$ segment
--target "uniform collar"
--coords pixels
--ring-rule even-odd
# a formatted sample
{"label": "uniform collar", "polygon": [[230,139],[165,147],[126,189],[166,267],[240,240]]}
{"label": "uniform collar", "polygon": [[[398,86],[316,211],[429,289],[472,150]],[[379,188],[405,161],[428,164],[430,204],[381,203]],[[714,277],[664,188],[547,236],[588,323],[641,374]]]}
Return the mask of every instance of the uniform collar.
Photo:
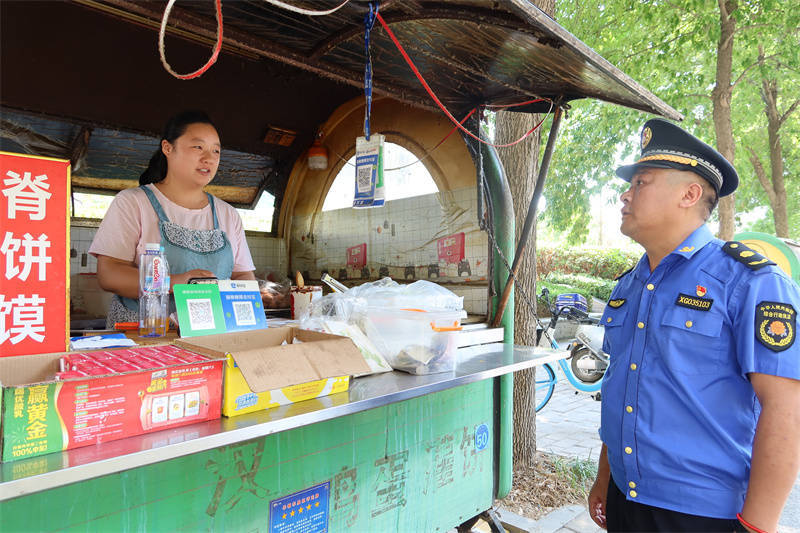
{"label": "uniform collar", "polygon": [[[714,239],[711,232],[704,223],[695,230],[664,259],[673,263],[676,259],[670,259],[680,257],[688,260],[703,247]],[[635,274],[637,278],[644,280],[650,276],[650,267],[646,252],[640,259],[635,268]]]}
{"label": "uniform collar", "polygon": [[712,234],[707,225],[703,224],[691,233],[670,255],[675,255],[689,260],[697,252],[714,239]]}

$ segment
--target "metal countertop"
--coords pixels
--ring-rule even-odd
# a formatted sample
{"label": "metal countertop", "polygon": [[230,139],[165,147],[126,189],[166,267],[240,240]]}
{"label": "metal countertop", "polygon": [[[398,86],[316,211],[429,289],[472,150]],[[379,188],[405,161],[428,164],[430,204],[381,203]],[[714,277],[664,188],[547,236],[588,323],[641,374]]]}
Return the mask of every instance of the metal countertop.
{"label": "metal countertop", "polygon": [[0,464],[0,501],[207,450],[241,442],[394,403],[520,370],[564,357],[567,353],[543,348],[524,347],[495,343],[458,349],[457,369],[452,372],[417,376],[396,371],[353,379],[349,391],[229,418],[228,417],[51,454]]}

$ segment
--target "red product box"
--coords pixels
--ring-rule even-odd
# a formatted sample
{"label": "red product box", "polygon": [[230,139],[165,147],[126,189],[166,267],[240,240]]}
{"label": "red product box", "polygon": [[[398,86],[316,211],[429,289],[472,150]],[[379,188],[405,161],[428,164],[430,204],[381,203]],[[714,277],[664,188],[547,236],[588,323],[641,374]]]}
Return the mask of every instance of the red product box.
{"label": "red product box", "polygon": [[[42,354],[0,358],[0,377],[2,400],[2,461],[6,462],[53,452],[101,443],[150,432],[220,418],[224,360],[201,356],[199,361],[112,374],[86,353],[70,353],[67,365],[79,367],[61,369],[63,354]],[[114,357],[116,350],[107,350],[102,357]],[[88,374],[101,371],[104,375],[79,376],[82,371]],[[196,354],[179,349],[188,358],[196,358]],[[178,359],[175,350],[166,350],[174,360]],[[136,355],[140,348],[124,349]],[[118,361],[126,362],[124,355]]]}

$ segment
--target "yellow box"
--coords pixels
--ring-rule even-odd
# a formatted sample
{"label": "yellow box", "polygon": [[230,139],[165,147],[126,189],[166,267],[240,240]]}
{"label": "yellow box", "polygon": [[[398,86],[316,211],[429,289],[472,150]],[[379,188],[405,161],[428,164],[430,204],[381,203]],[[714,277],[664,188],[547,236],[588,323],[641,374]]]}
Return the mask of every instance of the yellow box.
{"label": "yellow box", "polygon": [[253,392],[248,385],[232,354],[227,354],[224,370],[224,388],[222,408],[222,414],[229,417],[306,400],[317,398],[340,392],[347,391],[349,387],[349,375],[318,380],[294,385],[259,393]]}
{"label": "yellow box", "polygon": [[216,358],[224,359],[222,414],[228,417],[316,398],[348,390],[350,375],[368,372],[369,368],[360,352],[349,338],[318,332],[301,330],[293,327],[284,327],[178,339],[173,342],[177,345]]}

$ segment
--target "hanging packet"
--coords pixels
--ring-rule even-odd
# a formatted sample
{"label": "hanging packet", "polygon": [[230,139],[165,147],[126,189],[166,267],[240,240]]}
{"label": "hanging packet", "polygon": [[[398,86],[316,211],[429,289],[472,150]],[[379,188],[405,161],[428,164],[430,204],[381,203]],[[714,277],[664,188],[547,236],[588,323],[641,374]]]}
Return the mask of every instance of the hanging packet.
{"label": "hanging packet", "polygon": [[384,145],[385,136],[380,134],[371,134],[369,141],[364,137],[358,137],[356,141],[356,169],[355,192],[353,204],[353,208],[362,208],[383,206],[385,202],[383,167]]}

